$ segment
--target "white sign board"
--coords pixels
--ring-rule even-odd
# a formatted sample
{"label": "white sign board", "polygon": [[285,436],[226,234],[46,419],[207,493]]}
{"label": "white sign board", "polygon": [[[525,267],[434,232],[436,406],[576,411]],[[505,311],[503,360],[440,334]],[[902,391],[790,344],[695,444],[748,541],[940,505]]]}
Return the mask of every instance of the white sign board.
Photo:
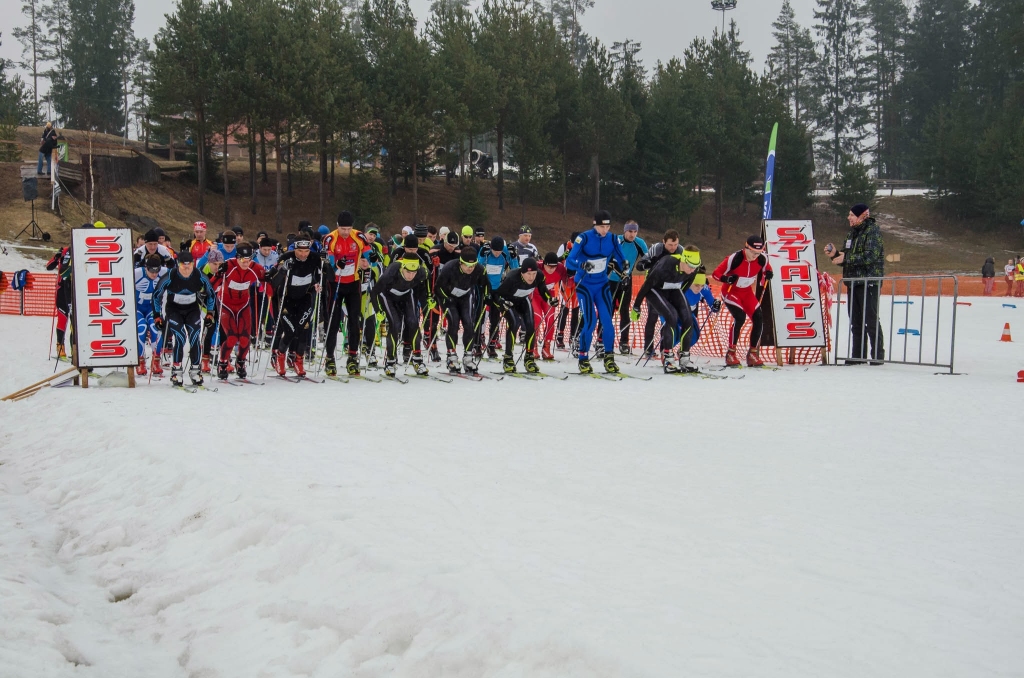
{"label": "white sign board", "polygon": [[138,364],[132,238],[131,229],[73,229],[72,234],[72,251],[74,298],[74,335],[78,367],[108,367],[133,366]]}
{"label": "white sign board", "polygon": [[772,307],[777,346],[781,348],[822,347],[826,345],[826,331],[818,282],[812,221],[794,221],[770,220],[765,222],[765,237],[768,255],[774,274],[771,281]]}

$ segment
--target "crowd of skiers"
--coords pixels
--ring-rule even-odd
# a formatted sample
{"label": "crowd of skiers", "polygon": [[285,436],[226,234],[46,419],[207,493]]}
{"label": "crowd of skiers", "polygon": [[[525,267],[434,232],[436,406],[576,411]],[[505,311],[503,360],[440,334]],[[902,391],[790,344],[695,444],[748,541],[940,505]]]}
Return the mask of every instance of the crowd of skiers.
{"label": "crowd of skiers", "polygon": [[[362,370],[383,368],[384,376],[394,378],[402,362],[417,375],[428,375],[427,362],[443,363],[449,373],[477,376],[482,359],[500,360],[503,373],[539,373],[538,360],[554,360],[558,348],[575,356],[580,374],[595,374],[591,359],[600,360],[605,373],[618,374],[615,353],[630,354],[630,330],[647,304],[643,350],[669,373],[697,371],[687,357],[701,330],[696,320],[700,303],[717,313],[724,303],[735,319],[726,364],[740,365],[737,343],[745,321],[752,322],[751,341],[744,360],[749,367],[762,365],[758,347],[762,329],[761,292],[773,274],[760,235],[748,238],[742,249],[723,260],[710,274],[723,284],[721,300],[712,295],[699,249],[681,244],[678,232],[669,230],[651,247],[640,237],[637,222],[628,221],[620,234],[612,234],[611,214],[601,210],[587,230],[575,234],[557,250],[540,255],[528,226],[521,227],[517,241],[508,242],[468,226],[455,230],[419,224],[385,240],[374,223],[357,230],[350,212],[341,212],[334,229],[302,222],[297,233],[280,242],[261,231],[250,241],[239,226],[210,239],[205,222],[194,223],[194,236],[175,249],[159,227],[140,236],[134,258],[139,356],[138,375],[162,375],[169,364],[171,383],[181,387],[186,369],[193,385],[202,385],[204,372],[246,380],[252,347],[270,350],[270,365],[279,376],[303,378],[312,358],[328,377],[338,376],[338,334],[344,331],[344,374],[359,378]],[[49,262],[62,279],[58,294],[57,353],[62,357],[70,303],[70,253],[66,247]],[[634,292],[634,274],[643,274],[643,284]]]}

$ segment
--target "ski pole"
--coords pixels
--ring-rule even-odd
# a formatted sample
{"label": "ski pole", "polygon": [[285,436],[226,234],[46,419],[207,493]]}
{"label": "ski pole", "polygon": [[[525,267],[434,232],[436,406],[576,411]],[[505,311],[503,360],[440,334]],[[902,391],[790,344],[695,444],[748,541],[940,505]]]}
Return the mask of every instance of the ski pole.
{"label": "ski pole", "polygon": [[[332,327],[334,312],[337,305],[339,284],[336,281],[334,293],[331,304],[331,311],[328,317],[328,322],[325,326],[325,335],[328,337]],[[324,353],[322,360],[318,361],[314,376],[318,377],[320,370],[325,364],[327,358],[326,339]]]}
{"label": "ski pole", "polygon": [[[283,306],[290,279],[290,272],[286,270],[286,276],[281,295],[278,316],[275,323],[275,329],[274,336],[271,347],[271,358],[273,354],[273,347],[275,343],[279,342],[279,337],[278,332],[283,314]],[[266,372],[269,366],[269,359],[266,364],[261,379],[265,382]]]}

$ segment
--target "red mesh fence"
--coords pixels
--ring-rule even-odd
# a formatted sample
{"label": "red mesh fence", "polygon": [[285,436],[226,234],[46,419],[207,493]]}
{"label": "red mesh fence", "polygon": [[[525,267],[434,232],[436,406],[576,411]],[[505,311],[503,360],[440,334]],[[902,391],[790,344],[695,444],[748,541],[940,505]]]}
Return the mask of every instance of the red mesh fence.
{"label": "red mesh fence", "polygon": [[11,288],[11,281],[15,273],[4,271],[3,275],[5,280],[0,297],[0,314],[52,317],[55,311],[56,293],[58,282],[58,274],[48,273],[28,273],[26,288],[22,290],[15,290]]}

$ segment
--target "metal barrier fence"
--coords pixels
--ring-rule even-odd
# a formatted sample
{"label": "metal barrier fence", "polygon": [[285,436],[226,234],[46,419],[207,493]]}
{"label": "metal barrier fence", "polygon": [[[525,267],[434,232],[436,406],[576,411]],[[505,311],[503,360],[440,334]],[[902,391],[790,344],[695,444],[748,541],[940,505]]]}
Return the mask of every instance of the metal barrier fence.
{"label": "metal barrier fence", "polygon": [[[950,374],[954,373],[956,314],[959,288],[957,276],[949,275],[909,276],[843,278],[837,291],[839,304],[846,304],[847,313],[835,313],[835,362],[880,364],[885,363],[917,365],[948,369]],[[951,282],[952,294],[943,295],[944,285]],[[888,333],[884,327],[888,315]]]}

